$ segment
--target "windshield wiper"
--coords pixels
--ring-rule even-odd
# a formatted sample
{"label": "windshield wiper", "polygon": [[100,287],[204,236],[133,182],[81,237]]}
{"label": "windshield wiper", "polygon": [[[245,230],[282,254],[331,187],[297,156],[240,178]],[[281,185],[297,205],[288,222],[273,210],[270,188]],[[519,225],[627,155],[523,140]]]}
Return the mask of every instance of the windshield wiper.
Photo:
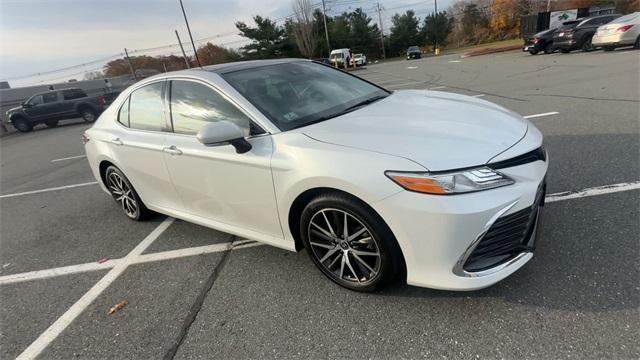
{"label": "windshield wiper", "polygon": [[291,128],[288,130],[299,128],[334,118],[355,110],[360,107],[370,104],[379,100],[385,98],[390,95],[381,95],[375,96],[360,102],[348,107],[341,111],[325,116],[320,117]]}
{"label": "windshield wiper", "polygon": [[339,113],[341,115],[354,110],[362,106],[367,105],[379,100],[387,97],[389,95],[378,95],[357,103],[353,105],[348,107]]}

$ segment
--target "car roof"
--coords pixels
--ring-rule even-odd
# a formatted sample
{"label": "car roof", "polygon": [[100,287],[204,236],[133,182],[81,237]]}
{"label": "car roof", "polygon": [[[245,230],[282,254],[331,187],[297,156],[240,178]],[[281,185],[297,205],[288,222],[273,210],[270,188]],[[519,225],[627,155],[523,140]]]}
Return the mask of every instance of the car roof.
{"label": "car roof", "polygon": [[235,62],[226,63],[206,66],[201,68],[203,70],[220,74],[224,74],[237,71],[255,68],[272,65],[291,63],[300,62],[306,62],[311,61],[306,59],[286,58],[282,59],[260,60],[255,60]]}

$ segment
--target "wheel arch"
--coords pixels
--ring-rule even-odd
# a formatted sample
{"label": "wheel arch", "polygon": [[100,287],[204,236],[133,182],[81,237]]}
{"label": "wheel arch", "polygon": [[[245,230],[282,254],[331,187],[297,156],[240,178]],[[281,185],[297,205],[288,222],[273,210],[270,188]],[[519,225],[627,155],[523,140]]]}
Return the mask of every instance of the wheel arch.
{"label": "wheel arch", "polygon": [[299,233],[301,213],[306,205],[315,198],[321,195],[328,194],[340,194],[348,197],[356,201],[366,208],[370,213],[379,218],[381,222],[388,230],[393,235],[399,251],[399,269],[406,275],[406,263],[402,249],[391,228],[380,214],[374,208],[361,198],[349,192],[333,187],[314,187],[306,190],[299,194],[294,200],[289,208],[287,217],[289,230],[294,239],[296,252],[304,249],[304,245]]}
{"label": "wheel arch", "polygon": [[109,166],[113,166],[117,168],[119,167],[109,160],[101,160],[99,164],[98,169],[100,177],[100,179],[102,183],[106,188],[106,185],[107,187],[105,175],[106,177],[106,171]]}

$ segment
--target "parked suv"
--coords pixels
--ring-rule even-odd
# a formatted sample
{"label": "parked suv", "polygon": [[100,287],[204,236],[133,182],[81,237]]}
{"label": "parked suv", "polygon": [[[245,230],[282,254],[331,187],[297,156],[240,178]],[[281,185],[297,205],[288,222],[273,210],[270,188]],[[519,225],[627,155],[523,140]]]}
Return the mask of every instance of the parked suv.
{"label": "parked suv", "polygon": [[18,107],[13,108],[7,111],[6,117],[19,132],[30,132],[36,124],[43,123],[50,127],[56,127],[59,120],[81,117],[87,122],[94,122],[103,109],[104,101],[103,97],[101,102],[99,99],[88,97],[84,90],[77,88],[68,88],[70,89],[53,90],[36,94],[32,96]]}
{"label": "parked suv", "polygon": [[406,54],[407,61],[408,60],[413,59],[417,59],[421,58],[421,51],[418,46],[411,46],[407,49]]}
{"label": "parked suv", "polygon": [[555,48],[559,49],[563,53],[568,53],[573,50],[580,49],[584,51],[591,51],[595,49],[592,43],[592,39],[598,27],[611,21],[621,16],[620,14],[610,14],[606,15],[595,16],[581,19],[577,21],[573,21],[565,22],[563,25],[554,35],[553,43]]}

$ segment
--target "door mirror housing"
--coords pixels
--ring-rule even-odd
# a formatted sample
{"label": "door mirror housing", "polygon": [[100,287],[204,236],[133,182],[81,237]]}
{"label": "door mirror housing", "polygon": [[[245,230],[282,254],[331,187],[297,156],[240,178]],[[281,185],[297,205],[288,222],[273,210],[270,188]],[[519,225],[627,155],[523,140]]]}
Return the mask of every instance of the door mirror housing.
{"label": "door mirror housing", "polygon": [[21,105],[23,108],[27,108],[32,107],[32,105],[26,102],[22,102]]}
{"label": "door mirror housing", "polygon": [[197,140],[206,146],[219,145],[227,143],[233,145],[237,153],[245,153],[251,150],[252,146],[245,138],[248,134],[248,130],[243,129],[233,122],[224,120],[206,124],[197,134]]}

